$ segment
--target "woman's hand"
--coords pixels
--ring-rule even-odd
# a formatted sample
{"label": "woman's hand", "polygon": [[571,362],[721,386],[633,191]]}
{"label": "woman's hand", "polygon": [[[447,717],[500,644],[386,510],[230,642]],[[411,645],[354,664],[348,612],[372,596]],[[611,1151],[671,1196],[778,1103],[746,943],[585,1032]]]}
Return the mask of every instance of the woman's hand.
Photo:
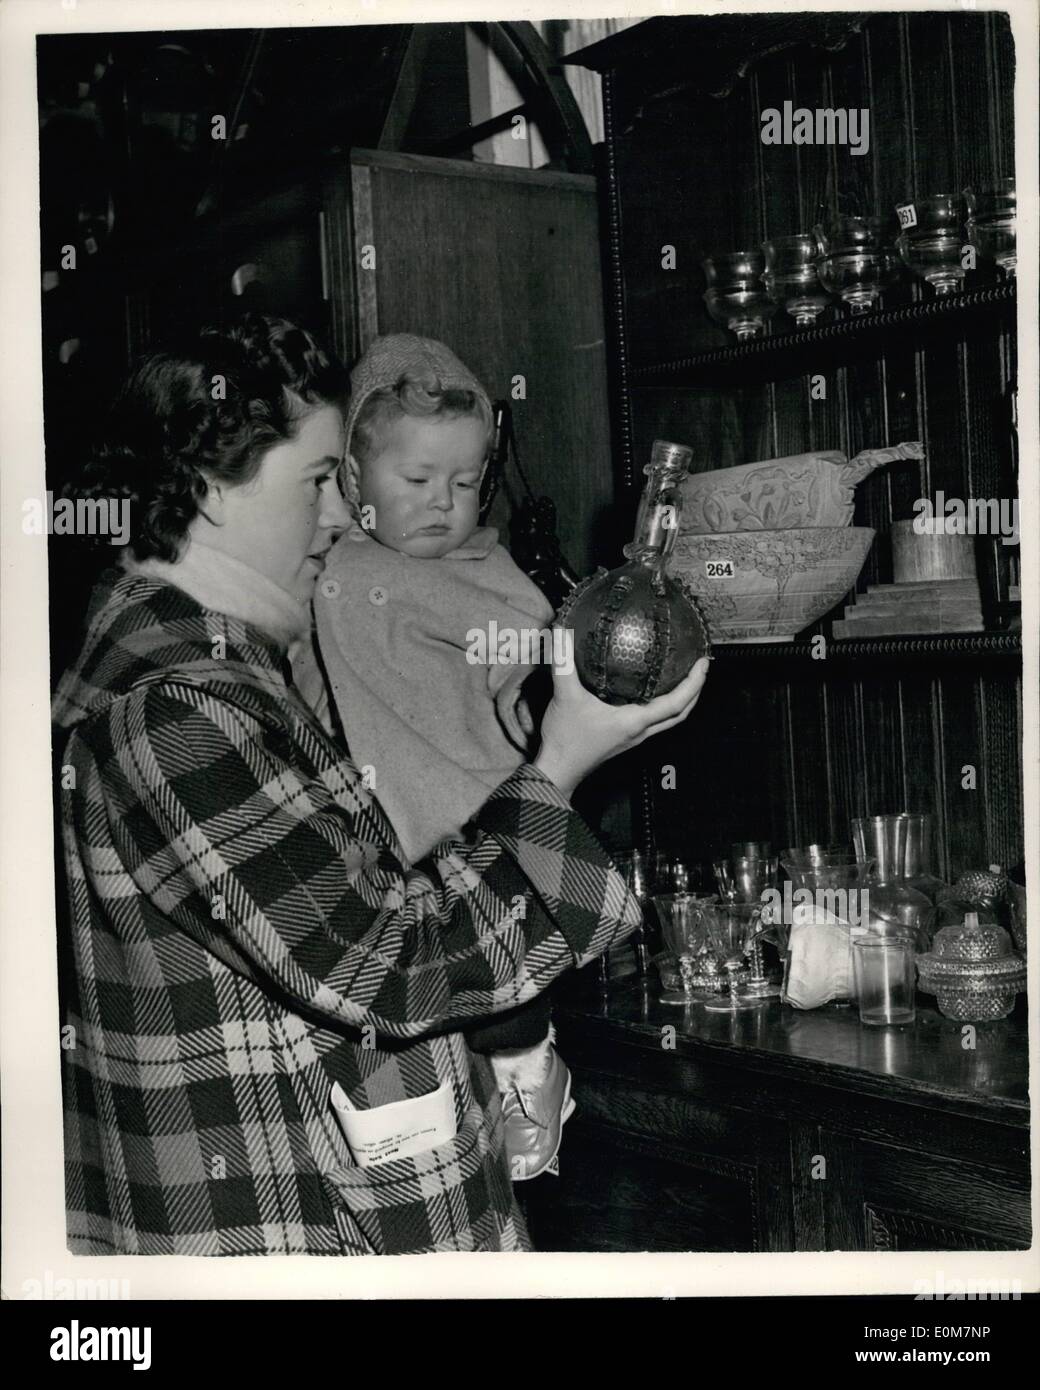
{"label": "woman's hand", "polygon": [[557,785],[568,799],[581,781],[600,764],[685,720],[697,702],[709,670],[709,660],[702,657],[676,689],[643,705],[614,706],[599,700],[582,686],[576,671],[554,667],[554,693],[543,720],[541,749],[532,764]]}

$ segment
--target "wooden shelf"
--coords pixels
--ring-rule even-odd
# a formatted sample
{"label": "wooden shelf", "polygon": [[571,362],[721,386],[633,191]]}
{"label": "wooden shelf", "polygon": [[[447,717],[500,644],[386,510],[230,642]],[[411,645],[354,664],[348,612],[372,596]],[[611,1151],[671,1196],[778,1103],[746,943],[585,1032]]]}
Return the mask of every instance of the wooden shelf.
{"label": "wooden shelf", "polygon": [[718,644],[713,647],[711,654],[723,664],[771,661],[792,665],[797,663],[825,672],[832,663],[846,663],[925,660],[1020,660],[1022,648],[1021,632],[983,632],[927,635],[895,635],[882,637],[827,640],[826,659],[813,658],[813,641],[803,640],[787,643]]}
{"label": "wooden shelf", "polygon": [[906,341],[922,342],[932,335],[948,335],[952,328],[982,317],[1013,316],[1017,301],[1014,282],[974,289],[941,298],[930,297],[915,303],[839,319],[811,328],[794,330],[712,349],[662,363],[630,369],[629,386],[640,391],[704,385],[737,380],[785,378],[875,355],[889,347],[897,330]]}

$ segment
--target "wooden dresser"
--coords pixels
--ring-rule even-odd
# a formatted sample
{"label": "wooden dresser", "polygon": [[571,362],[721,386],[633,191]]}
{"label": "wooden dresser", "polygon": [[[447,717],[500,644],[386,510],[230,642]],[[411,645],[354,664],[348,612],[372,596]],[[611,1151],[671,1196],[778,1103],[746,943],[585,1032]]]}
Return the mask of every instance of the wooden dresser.
{"label": "wooden dresser", "polygon": [[924,1007],[910,1028],[872,1030],[860,1025],[855,1009],[827,1008],[801,1013],[776,1002],[731,1016],[660,1005],[656,976],[648,988],[637,979],[614,985],[606,1001],[577,977],[573,997],[555,1009],[559,1049],[572,1071],[578,1111],[566,1127],[559,1176],[526,1184],[521,1193],[537,1249],[552,1251],[1002,1250],[1028,1248],[1031,1238],[1026,1025],[1024,999],[1010,1019],[976,1026],[973,1048],[963,1027]]}

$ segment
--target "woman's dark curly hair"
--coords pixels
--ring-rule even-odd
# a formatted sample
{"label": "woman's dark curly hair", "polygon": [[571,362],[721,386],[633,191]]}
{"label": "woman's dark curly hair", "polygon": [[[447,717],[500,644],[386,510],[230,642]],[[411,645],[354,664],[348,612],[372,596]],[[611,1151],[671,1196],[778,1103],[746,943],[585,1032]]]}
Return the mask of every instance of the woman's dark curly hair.
{"label": "woman's dark curly hair", "polygon": [[205,329],[169,350],[151,353],[136,366],[112,407],[100,444],[87,467],[82,483],[67,490],[73,496],[130,501],[130,547],[138,560],[154,557],[174,563],[211,481],[236,486],[252,480],[268,450],[294,437],[303,416],[324,404],[344,405],[349,383],[344,369],[307,331],[281,319],[250,313],[229,327]]}

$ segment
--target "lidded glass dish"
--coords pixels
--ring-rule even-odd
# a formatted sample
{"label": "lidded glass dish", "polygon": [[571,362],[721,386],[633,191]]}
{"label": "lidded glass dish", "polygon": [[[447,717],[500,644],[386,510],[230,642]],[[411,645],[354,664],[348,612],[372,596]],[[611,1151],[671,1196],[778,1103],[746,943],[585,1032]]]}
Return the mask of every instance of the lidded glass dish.
{"label": "lidded glass dish", "polygon": [[920,989],[937,996],[939,1010],[947,1017],[960,1021],[988,1021],[1006,1017],[1014,1008],[1017,993],[1025,989],[1026,969],[1024,961],[1013,952],[1009,934],[996,923],[979,923],[977,912],[968,912],[962,923],[943,927],[935,934],[930,952],[917,956]]}

